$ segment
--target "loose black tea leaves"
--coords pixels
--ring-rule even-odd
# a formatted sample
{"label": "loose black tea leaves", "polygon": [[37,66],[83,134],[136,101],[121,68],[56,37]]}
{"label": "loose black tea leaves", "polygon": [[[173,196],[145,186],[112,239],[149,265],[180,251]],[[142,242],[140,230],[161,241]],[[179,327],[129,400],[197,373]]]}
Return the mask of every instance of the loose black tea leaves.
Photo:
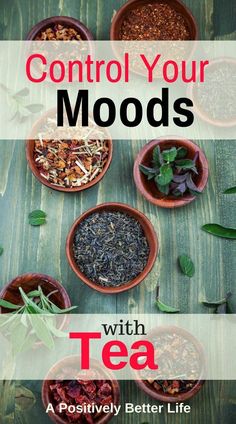
{"label": "loose black tea leaves", "polygon": [[202,230],[211,234],[218,237],[232,239],[236,239],[236,229],[232,228],[228,228],[221,226],[222,225],[211,223],[213,224],[206,224],[202,226]]}
{"label": "loose black tea leaves", "polygon": [[189,277],[190,279],[195,273],[195,267],[193,262],[189,256],[185,255],[180,255],[178,259],[180,268],[183,274]]}
{"label": "loose black tea leaves", "polygon": [[75,260],[79,268],[84,275],[96,284],[107,287],[116,287],[124,284],[136,278],[145,269],[149,255],[149,246],[142,227],[138,221],[130,215],[117,211],[104,211],[102,212],[94,213],[84,220],[79,224],[75,234],[73,247]]}
{"label": "loose black tea leaves", "polygon": [[46,223],[46,213],[41,210],[37,210],[30,212],[28,216],[29,222],[29,224],[33,226],[39,226]]}

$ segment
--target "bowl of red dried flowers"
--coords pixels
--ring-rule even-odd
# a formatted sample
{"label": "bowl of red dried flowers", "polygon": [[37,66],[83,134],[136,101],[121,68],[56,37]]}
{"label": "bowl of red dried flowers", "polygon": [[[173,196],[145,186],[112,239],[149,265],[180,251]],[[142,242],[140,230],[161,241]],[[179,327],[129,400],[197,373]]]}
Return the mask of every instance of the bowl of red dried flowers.
{"label": "bowl of red dried flowers", "polygon": [[145,198],[150,202],[158,206],[165,208],[173,208],[183,206],[193,201],[197,196],[201,194],[205,187],[208,179],[208,163],[205,155],[198,145],[187,139],[179,139],[172,136],[167,139],[162,139],[152,140],[143,147],[137,156],[134,165],[134,180],[138,189]]}
{"label": "bowl of red dried flowers", "polygon": [[110,33],[111,40],[119,40],[132,41],[137,40],[141,41],[154,40],[177,40],[181,41],[188,40],[196,40],[198,36],[198,33],[196,21],[191,12],[181,1],[177,0],[129,0],[117,11],[113,18]]}
{"label": "bowl of red dried flowers", "polygon": [[[42,399],[45,409],[51,403],[54,409],[55,413],[49,412],[50,419],[59,424],[66,424],[70,422],[83,423],[105,424],[110,421],[113,416],[114,405],[118,407],[120,398],[120,391],[118,382],[110,371],[102,369],[102,365],[97,360],[91,360],[91,369],[86,372],[86,380],[80,370],[80,356],[71,356],[65,358],[54,365],[50,370],[43,383],[42,390]],[[60,411],[60,404],[70,406],[70,408],[65,408]],[[74,377],[68,380],[68,373]],[[92,410],[88,410],[91,405],[93,406]],[[110,412],[105,412],[104,409],[108,410]]]}
{"label": "bowl of red dried flowers", "polygon": [[75,127],[58,128],[56,122],[55,110],[51,110],[43,115],[35,124],[26,142],[26,155],[29,166],[35,177],[43,184],[52,189],[64,192],[77,192],[91,187],[98,183],[104,176],[108,169],[112,160],[113,146],[111,137],[107,130],[99,127],[89,117],[89,127],[84,127],[79,124]]}
{"label": "bowl of red dried flowers", "polygon": [[182,328],[174,326],[162,326],[152,330],[148,335],[149,340],[151,340],[154,346],[156,357],[156,361],[158,364],[158,369],[150,375],[150,371],[143,370],[135,373],[137,385],[147,394],[158,401],[172,403],[185,401],[196,395],[200,390],[204,383],[203,379],[205,367],[205,356],[201,343],[190,333]]}
{"label": "bowl of red dried flowers", "polygon": [[93,40],[93,36],[89,29],[81,22],[74,18],[66,16],[54,16],[45,19],[36,24],[29,32],[26,38],[27,40],[44,41],[58,41],[89,40]]}
{"label": "bowl of red dried flowers", "polygon": [[111,294],[115,294],[126,291],[138,285],[149,273],[154,265],[158,250],[158,240],[154,229],[148,218],[142,213],[136,209],[126,204],[120,203],[104,203],[88,210],[79,217],[74,223],[68,235],[66,245],[66,253],[69,264],[80,280],[81,280],[90,287],[102,293]]}

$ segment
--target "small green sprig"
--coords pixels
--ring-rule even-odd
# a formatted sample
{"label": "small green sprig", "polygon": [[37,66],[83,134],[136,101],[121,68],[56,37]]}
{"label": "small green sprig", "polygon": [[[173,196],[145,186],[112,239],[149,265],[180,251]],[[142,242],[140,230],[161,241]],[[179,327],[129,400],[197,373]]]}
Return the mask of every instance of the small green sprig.
{"label": "small green sprig", "polygon": [[161,151],[159,146],[157,146],[153,149],[152,160],[152,168],[140,163],[139,167],[140,171],[146,176],[149,181],[153,179],[159,191],[166,195],[172,195],[175,197],[180,197],[187,193],[195,195],[201,193],[193,180],[193,176],[198,174],[196,164],[199,155],[197,152],[193,159],[187,158],[188,152],[187,148],[181,147],[178,148],[174,147]]}

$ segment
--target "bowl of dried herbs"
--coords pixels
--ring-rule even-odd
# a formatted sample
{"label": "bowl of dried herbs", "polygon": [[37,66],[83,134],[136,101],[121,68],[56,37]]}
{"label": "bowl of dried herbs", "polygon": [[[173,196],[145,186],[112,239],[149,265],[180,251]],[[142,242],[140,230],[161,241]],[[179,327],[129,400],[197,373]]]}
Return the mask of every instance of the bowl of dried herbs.
{"label": "bowl of dried herbs", "polygon": [[99,127],[89,117],[89,127],[84,127],[79,123],[74,127],[65,126],[63,127],[57,127],[55,110],[53,109],[44,114],[34,125],[30,134],[26,142],[26,155],[29,166],[34,175],[41,183],[54,190],[73,193],[78,192],[91,187],[98,183],[103,178],[111,163],[113,150],[113,146],[111,137],[107,130]]}
{"label": "bowl of dried herbs", "polygon": [[204,351],[200,342],[189,332],[182,328],[175,326],[161,326],[150,331],[148,335],[155,349],[156,362],[158,363],[158,370],[150,372],[149,370],[135,371],[137,386],[151,397],[161,402],[166,402],[170,403],[183,402],[195,396],[200,390],[204,383],[204,373],[206,368]]}
{"label": "bowl of dried herbs", "polygon": [[137,187],[141,194],[150,202],[160,207],[169,208],[181,207],[191,202],[202,193],[207,183],[208,177],[208,163],[205,155],[198,145],[187,139],[179,139],[172,136],[167,139],[162,139],[152,140],[143,147],[137,156],[134,165],[134,180]]}
{"label": "bowl of dried herbs", "polygon": [[44,41],[72,41],[93,40],[93,36],[89,29],[81,22],[74,18],[66,16],[53,16],[43,20],[38,23],[31,29],[27,35],[26,40]]}
{"label": "bowl of dried herbs", "polygon": [[138,285],[146,277],[153,267],[158,251],[158,240],[154,229],[150,221],[144,214],[128,205],[120,203],[104,203],[90,209],[81,215],[74,223],[68,235],[66,245],[66,252],[68,261],[71,267],[78,277],[90,287],[102,293],[115,294],[128,290]]}

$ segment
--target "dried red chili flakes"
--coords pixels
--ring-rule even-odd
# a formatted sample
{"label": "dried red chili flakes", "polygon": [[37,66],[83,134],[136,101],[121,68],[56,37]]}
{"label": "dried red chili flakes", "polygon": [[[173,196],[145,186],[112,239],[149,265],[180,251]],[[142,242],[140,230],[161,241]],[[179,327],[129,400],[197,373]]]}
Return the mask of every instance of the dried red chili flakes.
{"label": "dried red chili flakes", "polygon": [[113,401],[113,394],[111,382],[108,380],[55,380],[50,386],[51,398],[54,405],[54,409],[56,414],[72,423],[83,424],[83,423],[92,424],[99,415],[99,412],[89,413],[86,411],[81,413],[80,411],[71,412],[67,410],[60,412],[59,405],[62,401],[69,405],[91,405],[95,404],[99,406],[110,405]]}
{"label": "dried red chili flakes", "polygon": [[44,178],[52,184],[56,186],[74,188],[86,184],[95,179],[102,171],[108,159],[109,149],[107,140],[71,140],[67,141],[63,140],[49,140],[41,139],[35,141],[34,152],[34,161],[42,177]]}
{"label": "dried red chili flakes", "polygon": [[81,36],[78,31],[71,27],[59,24],[55,24],[54,26],[46,28],[45,30],[41,31],[37,37],[36,38],[37,41],[55,41],[59,40],[63,41],[76,40],[81,40]]}

